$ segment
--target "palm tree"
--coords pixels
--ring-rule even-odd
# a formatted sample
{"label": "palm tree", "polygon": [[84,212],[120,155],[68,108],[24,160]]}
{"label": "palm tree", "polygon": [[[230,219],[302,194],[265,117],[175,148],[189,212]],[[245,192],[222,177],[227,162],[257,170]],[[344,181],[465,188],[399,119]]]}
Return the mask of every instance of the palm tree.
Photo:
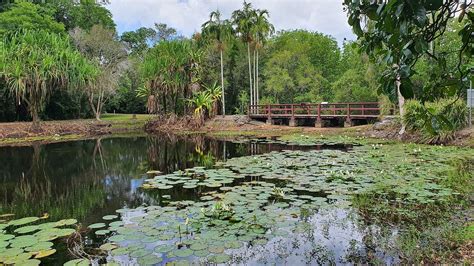
{"label": "palm tree", "polygon": [[259,51],[264,45],[266,40],[270,35],[274,33],[274,26],[269,22],[268,17],[269,19],[269,14],[267,10],[257,10],[256,13],[255,25],[254,25],[253,29],[255,36],[255,45],[256,57],[255,62],[256,60],[255,67],[256,71],[255,72],[255,101],[257,105],[259,102]]}
{"label": "palm tree", "polygon": [[254,99],[254,95],[252,83],[253,83],[252,78],[252,71],[250,51],[250,44],[252,43],[253,39],[252,29],[255,23],[256,14],[254,9],[252,8],[251,4],[244,1],[242,10],[237,10],[232,13],[232,17],[233,23],[243,42],[247,43],[248,62],[249,70],[250,92],[250,103],[251,105],[255,104]]}
{"label": "palm tree", "polygon": [[225,100],[224,77],[224,73],[223,52],[225,48],[225,42],[231,38],[233,29],[229,20],[221,20],[220,16],[222,16],[218,10],[214,11],[210,14],[210,19],[202,25],[203,38],[208,39],[215,41],[217,49],[220,53],[220,66],[221,78],[222,100],[222,113],[225,117]]}

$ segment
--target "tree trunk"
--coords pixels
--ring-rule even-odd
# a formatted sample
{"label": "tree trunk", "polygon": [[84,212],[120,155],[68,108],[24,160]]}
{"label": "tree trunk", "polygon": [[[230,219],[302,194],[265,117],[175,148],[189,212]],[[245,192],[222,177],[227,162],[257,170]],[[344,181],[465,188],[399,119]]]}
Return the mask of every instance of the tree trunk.
{"label": "tree trunk", "polygon": [[35,105],[33,104],[34,105],[30,107],[30,111],[32,118],[32,125],[31,129],[35,132],[39,131],[41,129],[40,125],[40,121],[38,111]]}
{"label": "tree trunk", "polygon": [[405,99],[401,93],[400,89],[401,85],[400,76],[397,76],[396,84],[397,90],[398,100],[400,117],[402,126],[399,132],[399,135],[403,135],[405,133],[406,127],[406,126],[403,120],[404,110]]}
{"label": "tree trunk", "polygon": [[166,96],[164,93],[162,97],[163,103],[163,111],[166,116],[167,113],[167,107]]}
{"label": "tree trunk", "polygon": [[256,88],[256,50],[257,50],[255,46],[254,50],[253,69],[253,86],[254,94],[253,92],[254,98],[254,104],[258,104]]}
{"label": "tree trunk", "polygon": [[257,49],[256,68],[256,78],[255,76],[256,82],[256,103],[258,106],[259,102],[259,53]]}
{"label": "tree trunk", "polygon": [[222,115],[225,116],[225,97],[224,80],[224,71],[223,56],[223,52],[221,48],[220,52],[221,66],[221,81],[222,97],[221,95],[222,103]]}
{"label": "tree trunk", "polygon": [[250,42],[247,43],[248,57],[249,70],[250,92],[250,104],[251,106],[255,103],[253,103],[253,98],[252,81],[252,72],[251,63],[250,46]]}

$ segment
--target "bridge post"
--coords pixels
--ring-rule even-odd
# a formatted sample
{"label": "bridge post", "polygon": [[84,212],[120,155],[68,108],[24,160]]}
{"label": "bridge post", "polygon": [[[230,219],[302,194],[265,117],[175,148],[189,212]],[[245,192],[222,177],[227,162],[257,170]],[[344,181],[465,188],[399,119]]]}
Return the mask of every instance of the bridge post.
{"label": "bridge post", "polygon": [[316,128],[322,128],[322,121],[320,117],[319,116],[316,120],[315,125]]}
{"label": "bridge post", "polygon": [[267,119],[266,124],[271,125],[273,125],[273,122],[271,114],[271,105],[269,104],[266,105],[266,109]]}
{"label": "bridge post", "polygon": [[289,122],[289,126],[292,127],[296,127],[295,112],[294,108],[294,104],[292,104],[291,107],[291,117]]}
{"label": "bridge post", "polygon": [[344,122],[344,127],[352,127],[352,120],[349,118],[347,118]]}
{"label": "bridge post", "polygon": [[296,127],[296,119],[293,117],[291,117],[289,121],[289,126],[292,127]]}

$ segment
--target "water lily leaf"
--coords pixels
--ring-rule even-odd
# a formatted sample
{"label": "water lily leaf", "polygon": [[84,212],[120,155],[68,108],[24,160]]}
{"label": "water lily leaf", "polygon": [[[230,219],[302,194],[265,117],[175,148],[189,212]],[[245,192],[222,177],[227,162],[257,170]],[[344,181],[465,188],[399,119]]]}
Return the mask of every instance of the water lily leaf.
{"label": "water lily leaf", "polygon": [[35,222],[39,220],[39,218],[37,217],[27,217],[19,219],[10,221],[8,224],[14,226],[18,226],[27,224]]}
{"label": "water lily leaf", "polygon": [[38,242],[36,244],[26,248],[25,250],[29,252],[38,252],[42,250],[49,250],[54,244],[51,242]]}
{"label": "water lily leaf", "polygon": [[23,261],[21,263],[22,266],[36,266],[41,264],[41,261],[37,259],[31,259]]}
{"label": "water lily leaf", "polygon": [[35,231],[40,230],[40,227],[36,225],[29,225],[31,226],[26,226],[18,228],[14,230],[15,233],[22,234],[30,233]]}
{"label": "water lily leaf", "polygon": [[193,255],[193,250],[189,249],[178,249],[180,250],[176,250],[173,252],[176,257],[188,257],[192,255]]}
{"label": "water lily leaf", "polygon": [[94,233],[99,236],[103,236],[108,234],[112,231],[108,230],[99,230]]}
{"label": "water lily leaf", "polygon": [[101,217],[105,220],[113,220],[118,218],[118,216],[116,215],[108,215]]}
{"label": "water lily leaf", "polygon": [[68,226],[73,225],[77,223],[77,220],[75,219],[65,219],[61,220],[55,223],[55,227],[57,227]]}
{"label": "water lily leaf", "polygon": [[38,243],[39,242],[37,237],[29,235],[24,235],[26,236],[19,236],[11,240],[10,241],[12,247],[15,248],[23,248],[32,246]]}
{"label": "water lily leaf", "polygon": [[236,249],[241,247],[242,246],[242,242],[238,241],[230,241],[225,243],[225,247],[229,249]]}
{"label": "water lily leaf", "polygon": [[56,253],[56,249],[50,249],[48,250],[43,250],[38,252],[35,256],[36,259],[47,257],[55,253]]}
{"label": "water lily leaf", "polygon": [[6,250],[2,251],[1,255],[7,257],[13,257],[23,253],[23,249],[19,248],[7,248]]}
{"label": "water lily leaf", "polygon": [[208,248],[208,245],[207,245],[203,243],[195,243],[191,245],[190,248],[191,249],[196,251],[199,250],[203,250]]}
{"label": "water lily leaf", "polygon": [[151,254],[151,251],[144,249],[140,249],[135,251],[134,251],[131,253],[130,254],[131,257],[136,258],[143,257],[147,255]]}
{"label": "water lily leaf", "polygon": [[221,246],[211,246],[208,248],[209,252],[214,253],[223,253],[225,250],[225,248]]}
{"label": "water lily leaf", "polygon": [[160,253],[167,253],[175,249],[175,246],[169,245],[161,245],[157,246],[154,250],[155,252]]}
{"label": "water lily leaf", "polygon": [[231,258],[232,257],[226,254],[217,254],[215,255],[211,255],[208,260],[211,262],[219,264],[229,262]]}
{"label": "water lily leaf", "polygon": [[65,263],[64,266],[88,266],[90,265],[90,261],[86,259],[73,259],[75,260],[71,260]]}
{"label": "water lily leaf", "polygon": [[118,256],[125,255],[130,253],[128,248],[123,247],[119,247],[121,248],[113,249],[111,252],[112,255],[114,256]]}
{"label": "water lily leaf", "polygon": [[103,228],[107,225],[104,223],[94,223],[96,224],[92,224],[88,226],[88,228],[92,229],[96,229]]}
{"label": "water lily leaf", "polygon": [[115,244],[111,243],[106,243],[102,245],[99,248],[105,251],[111,251],[119,247]]}
{"label": "water lily leaf", "polygon": [[151,255],[147,255],[140,258],[138,260],[139,265],[155,265],[163,261],[163,259],[154,255],[150,254]]}
{"label": "water lily leaf", "polygon": [[14,235],[8,234],[0,234],[0,241],[6,241],[11,239],[15,237]]}
{"label": "water lily leaf", "polygon": [[122,235],[116,235],[109,237],[109,241],[118,242],[120,242],[125,240],[125,237]]}

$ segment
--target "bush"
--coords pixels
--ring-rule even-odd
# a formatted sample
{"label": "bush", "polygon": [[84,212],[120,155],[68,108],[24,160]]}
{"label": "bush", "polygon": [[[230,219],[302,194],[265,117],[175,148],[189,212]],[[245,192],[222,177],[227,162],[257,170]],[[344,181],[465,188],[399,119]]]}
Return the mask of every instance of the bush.
{"label": "bush", "polygon": [[427,102],[424,104],[416,100],[408,100],[405,104],[405,112],[403,118],[407,130],[414,132],[418,132],[422,134],[426,142],[433,143],[442,143],[454,137],[454,133],[467,125],[467,120],[468,110],[466,104],[460,100],[449,98],[447,99],[443,99],[436,102]]}

